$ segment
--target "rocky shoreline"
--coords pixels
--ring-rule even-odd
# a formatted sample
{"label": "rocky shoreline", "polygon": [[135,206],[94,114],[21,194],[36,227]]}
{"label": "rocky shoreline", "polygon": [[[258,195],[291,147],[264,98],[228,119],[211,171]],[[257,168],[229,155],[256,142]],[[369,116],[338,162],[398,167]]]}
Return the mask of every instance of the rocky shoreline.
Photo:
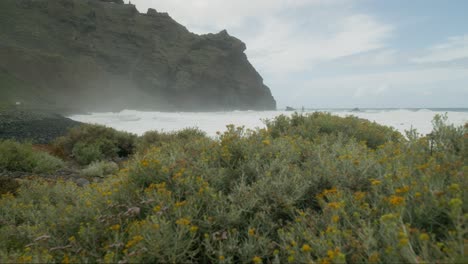
{"label": "rocky shoreline", "polygon": [[35,144],[48,144],[56,138],[65,135],[70,128],[81,125],[82,123],[70,119],[58,114],[44,110],[9,108],[7,109],[0,109],[0,139],[11,139],[19,141],[25,141],[30,140]]}

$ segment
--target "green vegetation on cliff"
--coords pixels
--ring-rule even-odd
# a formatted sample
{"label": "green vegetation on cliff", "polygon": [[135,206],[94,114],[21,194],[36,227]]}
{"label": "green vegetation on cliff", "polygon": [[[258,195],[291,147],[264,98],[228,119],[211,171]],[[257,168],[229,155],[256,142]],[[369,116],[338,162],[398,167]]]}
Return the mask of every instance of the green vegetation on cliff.
{"label": "green vegetation on cliff", "polygon": [[[230,126],[215,139],[204,136],[200,131],[190,129],[174,134],[151,132],[136,140],[138,150],[119,172],[100,183],[79,187],[71,182],[51,182],[38,179],[22,181],[16,194],[5,194],[0,200],[0,262],[116,262],[201,263],[415,263],[429,262],[451,263],[467,261],[468,218],[467,167],[468,126],[458,127],[447,125],[443,116],[434,118],[434,130],[430,137],[424,137],[411,130],[406,138],[389,128],[356,118],[341,118],[319,113],[307,116],[279,117],[268,122],[267,129],[247,130]],[[88,169],[94,173],[109,165],[93,163]]]}
{"label": "green vegetation on cliff", "polygon": [[276,105],[269,89],[264,85],[261,77],[248,61],[244,52],[246,45],[224,31],[217,34],[197,35],[190,32],[164,13],[149,10],[147,14],[140,14],[133,5],[109,3],[110,1],[88,0],[1,0],[0,8],[0,101],[19,101],[31,105],[94,111],[105,110],[119,110],[125,108],[163,110],[195,110],[274,109]]}

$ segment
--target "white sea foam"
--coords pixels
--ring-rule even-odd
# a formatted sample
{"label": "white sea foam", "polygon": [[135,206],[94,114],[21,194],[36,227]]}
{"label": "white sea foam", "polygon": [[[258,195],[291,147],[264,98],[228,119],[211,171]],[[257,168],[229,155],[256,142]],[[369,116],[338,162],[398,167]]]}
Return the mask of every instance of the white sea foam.
{"label": "white sea foam", "polygon": [[[291,115],[293,112],[277,111],[244,111],[222,112],[149,112],[130,110],[125,110],[117,113],[94,113],[86,115],[74,115],[69,118],[83,122],[101,124],[120,130],[135,133],[140,135],[147,131],[154,130],[169,132],[178,130],[189,127],[197,127],[205,132],[210,136],[214,136],[217,131],[224,131],[227,124],[232,124],[236,126],[242,126],[253,129],[259,127],[264,127],[263,119],[271,119],[281,114],[287,115]],[[367,119],[385,125],[393,127],[401,132],[408,130],[412,127],[422,134],[430,133],[432,129],[431,121],[435,114],[440,114],[447,113],[449,122],[458,125],[462,125],[468,122],[468,111],[434,111],[427,109],[414,110],[398,109],[368,109],[358,112],[353,112],[345,110],[323,110],[342,117],[352,115]]]}

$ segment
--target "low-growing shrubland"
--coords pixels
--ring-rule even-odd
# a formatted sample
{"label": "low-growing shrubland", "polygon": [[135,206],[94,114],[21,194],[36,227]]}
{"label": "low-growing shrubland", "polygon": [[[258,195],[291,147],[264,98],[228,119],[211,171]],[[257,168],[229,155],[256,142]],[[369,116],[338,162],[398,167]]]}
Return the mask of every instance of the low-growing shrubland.
{"label": "low-growing shrubland", "polygon": [[468,128],[446,125],[444,118],[436,117],[432,136],[422,136],[411,130],[406,138],[388,128],[356,119],[343,119],[325,114],[314,114],[309,116],[280,117],[267,123],[267,129],[247,130],[230,126],[215,139],[200,135],[187,138],[167,135],[171,140],[147,134],[147,144],[120,171],[102,182],[80,187],[71,182],[25,181],[15,195],[5,194],[0,201],[0,262],[132,262],[185,263],[189,262],[226,263],[379,263],[466,262],[467,224],[467,163],[466,148]]}

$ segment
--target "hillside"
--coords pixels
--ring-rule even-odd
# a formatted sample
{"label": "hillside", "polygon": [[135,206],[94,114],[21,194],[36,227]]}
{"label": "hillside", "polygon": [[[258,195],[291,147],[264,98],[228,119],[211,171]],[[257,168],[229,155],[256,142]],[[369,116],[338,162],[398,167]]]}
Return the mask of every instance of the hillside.
{"label": "hillside", "polygon": [[135,6],[94,0],[1,0],[0,5],[0,96],[0,103],[20,101],[24,104],[59,109],[76,109],[80,111],[115,111],[127,108],[145,110],[172,110],[197,111],[245,109],[261,110],[274,109],[276,104],[268,87],[264,85],[261,77],[248,61],[245,53],[246,45],[223,30],[217,34],[197,35],[190,32],[171,18],[167,13],[161,13],[151,9],[145,14],[139,13]]}

